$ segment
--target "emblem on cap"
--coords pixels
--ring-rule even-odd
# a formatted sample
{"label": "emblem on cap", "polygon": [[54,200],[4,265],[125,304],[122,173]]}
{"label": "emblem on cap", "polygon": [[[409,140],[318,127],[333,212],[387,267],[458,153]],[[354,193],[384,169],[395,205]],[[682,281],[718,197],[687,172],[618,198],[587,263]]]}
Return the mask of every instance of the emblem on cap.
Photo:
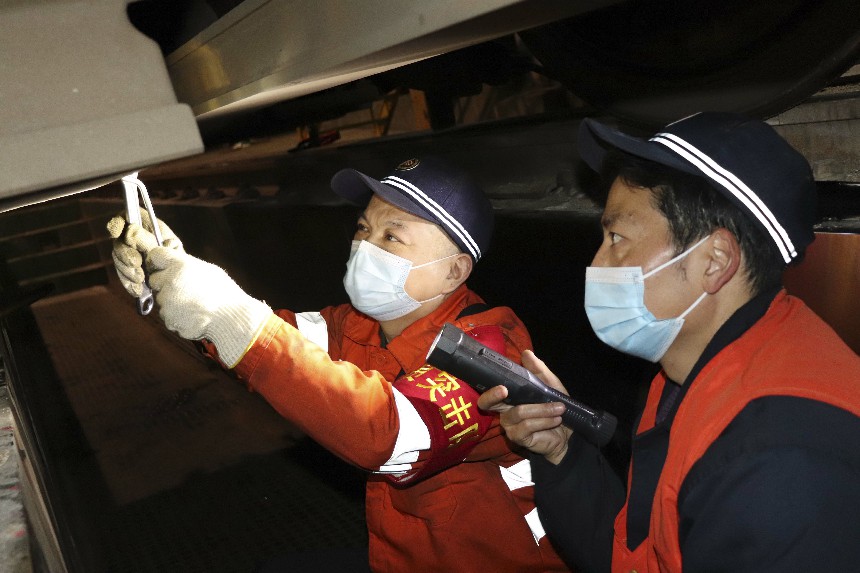
{"label": "emblem on cap", "polygon": [[396,171],[405,171],[410,170],[416,168],[419,164],[421,160],[415,158],[404,161],[397,166]]}

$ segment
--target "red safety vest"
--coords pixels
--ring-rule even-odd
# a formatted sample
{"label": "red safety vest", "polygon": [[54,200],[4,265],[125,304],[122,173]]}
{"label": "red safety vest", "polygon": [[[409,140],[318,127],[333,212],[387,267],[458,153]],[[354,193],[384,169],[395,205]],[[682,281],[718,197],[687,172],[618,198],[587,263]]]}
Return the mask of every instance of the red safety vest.
{"label": "red safety vest", "polygon": [[[817,316],[801,301],[782,292],[776,298],[763,318],[737,340],[725,348],[703,368],[686,394],[672,423],[669,447],[665,463],[655,491],[648,537],[634,550],[627,549],[627,503],[616,518],[612,563],[612,573],[635,573],[682,572],[683,558],[679,546],[677,496],[687,474],[729,424],[751,401],[764,396],[795,396],[827,403],[860,415],[860,358]],[[667,378],[662,373],[652,382],[645,409],[636,433],[640,434],[654,428],[658,404]]]}

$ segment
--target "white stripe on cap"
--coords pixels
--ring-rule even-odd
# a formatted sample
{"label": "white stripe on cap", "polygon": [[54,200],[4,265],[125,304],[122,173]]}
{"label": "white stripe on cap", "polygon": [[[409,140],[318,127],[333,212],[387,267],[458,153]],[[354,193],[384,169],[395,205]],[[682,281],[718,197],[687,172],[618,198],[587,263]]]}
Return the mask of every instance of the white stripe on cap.
{"label": "white stripe on cap", "polygon": [[650,139],[669,148],[700,169],[704,174],[727,190],[740,200],[763,225],[778,247],[787,264],[798,255],[788,234],[773,214],[756,193],[751,190],[745,183],[731,172],[720,166],[717,162],[688,142],[674,134],[668,133],[659,133]]}
{"label": "white stripe on cap", "polygon": [[480,259],[481,255],[480,248],[471,236],[459,222],[442,207],[412,183],[394,176],[388,176],[382,180],[382,182],[399,189],[409,195],[426,209],[432,213],[453,233],[464,243],[476,260]]}

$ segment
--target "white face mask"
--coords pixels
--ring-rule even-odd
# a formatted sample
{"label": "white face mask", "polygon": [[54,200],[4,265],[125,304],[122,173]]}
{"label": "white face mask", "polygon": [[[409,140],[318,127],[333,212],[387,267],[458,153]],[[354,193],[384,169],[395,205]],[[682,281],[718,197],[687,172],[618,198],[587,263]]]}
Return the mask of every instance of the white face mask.
{"label": "white face mask", "polygon": [[442,293],[423,301],[417,301],[405,291],[405,284],[411,270],[434,264],[459,255],[456,254],[419,265],[413,266],[411,261],[388,252],[366,241],[354,241],[343,282],[353,306],[359,311],[379,321],[385,321],[399,318],[415,310],[425,303],[442,297]]}

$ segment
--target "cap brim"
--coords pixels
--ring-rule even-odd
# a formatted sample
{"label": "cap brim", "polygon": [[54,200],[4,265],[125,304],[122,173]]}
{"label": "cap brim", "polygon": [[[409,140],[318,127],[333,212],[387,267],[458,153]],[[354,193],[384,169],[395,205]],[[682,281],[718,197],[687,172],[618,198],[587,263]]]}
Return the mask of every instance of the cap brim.
{"label": "cap brim", "polygon": [[428,211],[405,194],[394,187],[385,184],[358,171],[349,168],[336,172],[331,181],[331,187],[334,192],[345,199],[355,204],[363,206],[369,202],[373,194],[378,195],[387,202],[403,210],[428,221],[438,223],[437,219]]}
{"label": "cap brim", "polygon": [[702,175],[701,171],[661,144],[628,135],[591,119],[587,118],[581,122],[578,134],[578,148],[580,156],[593,170],[600,172],[607,152],[611,147],[631,155],[651,161],[688,173],[696,175]]}

